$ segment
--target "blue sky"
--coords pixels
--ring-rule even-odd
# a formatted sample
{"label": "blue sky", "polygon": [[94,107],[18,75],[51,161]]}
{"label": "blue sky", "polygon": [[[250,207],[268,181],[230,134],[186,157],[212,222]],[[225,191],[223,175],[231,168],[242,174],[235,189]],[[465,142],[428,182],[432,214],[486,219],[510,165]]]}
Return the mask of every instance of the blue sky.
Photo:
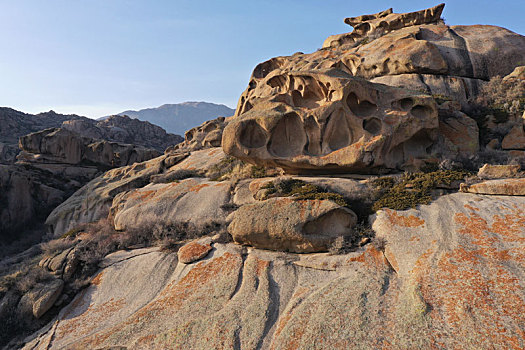
{"label": "blue sky", "polygon": [[[0,0],[0,105],[32,113],[50,110],[96,117],[131,109],[137,109],[187,101],[206,101],[226,104],[234,109],[239,96],[246,86],[252,70],[256,64],[274,56],[292,54],[297,51],[312,52],[319,48],[328,35],[351,31],[350,27],[342,23],[345,17],[377,12],[393,6],[395,12],[409,12],[437,5],[439,1],[287,0],[231,1],[165,0]],[[521,34],[525,34],[525,1],[452,0],[447,2],[443,15],[448,25],[465,24],[490,24],[502,26]]]}

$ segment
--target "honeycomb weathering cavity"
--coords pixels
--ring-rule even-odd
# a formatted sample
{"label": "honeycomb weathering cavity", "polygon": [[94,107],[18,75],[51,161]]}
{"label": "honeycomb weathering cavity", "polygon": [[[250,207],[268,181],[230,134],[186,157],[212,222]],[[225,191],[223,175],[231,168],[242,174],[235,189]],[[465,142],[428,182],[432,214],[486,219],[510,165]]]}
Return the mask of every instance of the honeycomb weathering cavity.
{"label": "honeycomb weathering cavity", "polygon": [[223,147],[226,153],[255,164],[279,166],[291,173],[338,171],[374,172],[381,168],[397,168],[414,159],[429,157],[435,133],[430,132],[438,127],[437,107],[434,100],[429,96],[370,82],[333,69],[308,72],[282,72],[278,67],[273,71],[267,71],[272,64],[259,65],[248,90],[241,97],[236,116],[225,129],[223,135]]}

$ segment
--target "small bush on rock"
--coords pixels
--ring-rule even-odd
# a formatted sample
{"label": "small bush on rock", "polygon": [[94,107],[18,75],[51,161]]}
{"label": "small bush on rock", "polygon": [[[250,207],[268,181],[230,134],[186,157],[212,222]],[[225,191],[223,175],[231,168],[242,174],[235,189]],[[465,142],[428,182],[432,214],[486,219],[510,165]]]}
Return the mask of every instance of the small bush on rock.
{"label": "small bush on rock", "polygon": [[[481,92],[476,99],[469,101],[470,109],[468,112],[471,117],[475,119],[478,125],[480,136],[480,143],[485,146],[490,140],[495,139],[501,140],[506,133],[513,127],[511,117],[521,114],[525,109],[525,81],[521,79],[509,79],[505,80],[498,76],[494,77],[483,87]],[[496,125],[489,128],[488,123],[488,116],[493,116],[492,120]]]}

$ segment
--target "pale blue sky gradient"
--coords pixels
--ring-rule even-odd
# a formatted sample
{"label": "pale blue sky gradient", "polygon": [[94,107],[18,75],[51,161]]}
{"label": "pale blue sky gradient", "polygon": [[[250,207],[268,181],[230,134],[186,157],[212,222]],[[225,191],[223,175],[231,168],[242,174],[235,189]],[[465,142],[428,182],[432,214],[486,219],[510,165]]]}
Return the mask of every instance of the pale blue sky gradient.
{"label": "pale blue sky gradient", "polygon": [[[286,0],[238,1],[158,0],[0,0],[0,105],[32,113],[50,110],[96,117],[131,109],[137,109],[187,101],[205,101],[225,104],[235,109],[239,96],[246,86],[252,70],[256,64],[275,56],[316,51],[328,35],[352,31],[343,21],[344,17],[374,13],[393,6],[395,12],[409,12],[437,5],[440,1]],[[470,1],[453,0],[447,2],[443,15],[448,24],[489,24],[502,26],[523,35],[525,31],[525,1],[488,1],[484,0]]]}

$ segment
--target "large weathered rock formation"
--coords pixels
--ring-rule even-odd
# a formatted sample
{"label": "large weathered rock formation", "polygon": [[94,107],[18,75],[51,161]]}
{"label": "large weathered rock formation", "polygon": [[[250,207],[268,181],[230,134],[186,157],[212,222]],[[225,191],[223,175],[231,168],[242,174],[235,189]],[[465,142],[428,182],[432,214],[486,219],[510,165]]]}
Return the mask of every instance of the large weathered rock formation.
{"label": "large weathered rock formation", "polygon": [[[345,20],[355,31],[329,38],[322,49],[314,53],[274,58],[257,66],[233,118],[212,120],[186,132],[185,141],[155,158],[110,170],[89,182],[52,211],[45,222],[53,239],[54,253],[27,252],[0,264],[0,327],[9,310],[26,310],[32,321],[50,322],[25,340],[20,336],[41,327],[36,323],[11,336],[10,346],[28,349],[162,349],[166,348],[215,349],[346,349],[350,348],[427,349],[460,349],[525,348],[525,294],[522,287],[525,274],[525,209],[522,134],[524,123],[519,93],[511,115],[473,120],[464,104],[486,80],[497,74],[511,74],[501,81],[521,80],[522,69],[513,69],[525,55],[524,38],[501,28],[486,26],[448,27],[440,20],[442,6],[407,14],[395,14],[390,10]],[[26,148],[38,151],[47,162],[46,151],[76,166],[88,159],[84,138],[69,138],[71,131],[63,128],[44,132],[22,140]],[[18,276],[6,273],[15,260],[35,265],[53,277],[18,293],[4,288]],[[489,152],[499,165],[485,164],[476,176],[461,167],[480,168],[478,153]],[[519,160],[505,165],[496,156],[512,154]],[[268,170],[269,166],[304,175],[299,177]],[[62,195],[42,188],[49,201]],[[48,144],[46,137],[54,133],[61,141]],[[400,174],[400,170],[421,169],[426,172]],[[482,135],[497,136],[486,145]],[[79,283],[89,284],[77,294]],[[417,89],[399,88],[405,83]]]}
{"label": "large weathered rock formation", "polygon": [[[290,172],[370,172],[409,168],[414,163],[448,157],[452,154],[473,155],[479,150],[477,123],[459,110],[468,108],[468,100],[476,97],[485,81],[497,75],[507,75],[525,60],[525,37],[495,26],[446,26],[440,18],[443,4],[434,8],[407,14],[395,14],[390,10],[377,14],[345,19],[347,23],[355,27],[353,32],[330,37],[322,49],[310,54],[297,53],[292,56],[273,58],[260,64],[254,69],[247,90],[241,95],[235,116],[226,128],[223,137],[223,146],[226,153],[260,165],[278,165]],[[434,100],[440,97],[459,102],[458,106],[451,109],[451,104],[438,108]],[[509,140],[519,139],[521,127],[517,126]],[[514,148],[508,141],[504,147]],[[396,89],[382,84],[405,88]]]}

